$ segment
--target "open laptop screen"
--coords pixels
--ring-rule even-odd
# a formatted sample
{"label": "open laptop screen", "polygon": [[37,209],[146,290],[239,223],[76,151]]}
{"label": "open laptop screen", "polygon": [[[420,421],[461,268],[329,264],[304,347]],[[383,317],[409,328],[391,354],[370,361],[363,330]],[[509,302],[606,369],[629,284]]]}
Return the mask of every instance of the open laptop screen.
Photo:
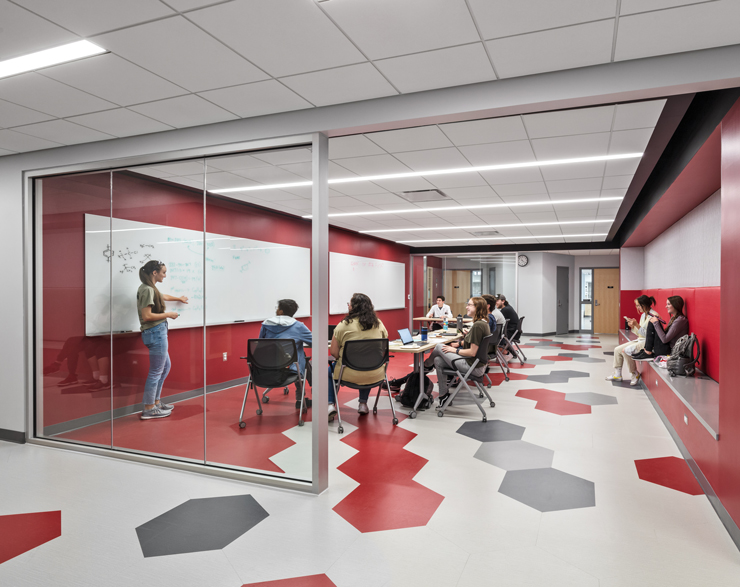
{"label": "open laptop screen", "polygon": [[333,337],[334,331],[336,327],[336,325],[328,325],[328,329],[329,341],[330,343]]}
{"label": "open laptop screen", "polygon": [[400,336],[401,341],[404,345],[409,344],[413,342],[413,338],[408,328],[404,328],[406,329],[402,329],[398,330],[399,338]]}

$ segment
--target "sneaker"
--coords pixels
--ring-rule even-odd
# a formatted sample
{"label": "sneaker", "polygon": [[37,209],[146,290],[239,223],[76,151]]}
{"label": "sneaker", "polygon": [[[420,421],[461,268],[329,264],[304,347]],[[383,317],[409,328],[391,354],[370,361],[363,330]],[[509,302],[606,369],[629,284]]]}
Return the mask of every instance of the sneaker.
{"label": "sneaker", "polygon": [[110,389],[110,383],[103,383],[102,381],[98,380],[94,383],[94,384],[87,387],[88,392],[89,391],[96,391]]}
{"label": "sneaker", "polygon": [[633,361],[652,361],[655,359],[655,355],[651,354],[648,354],[643,351],[639,351],[641,352],[637,354],[632,356]]}
{"label": "sneaker", "polygon": [[171,415],[171,411],[162,410],[157,406],[150,409],[142,411],[140,418],[142,420],[163,418],[167,417]]}
{"label": "sneaker", "polygon": [[329,404],[328,409],[328,419],[330,422],[334,420],[337,413],[337,410],[335,404]]}
{"label": "sneaker", "polygon": [[357,410],[360,415],[365,415],[369,413],[369,409],[366,402],[360,402]]}
{"label": "sneaker", "polygon": [[78,378],[77,378],[76,374],[70,374],[65,378],[58,383],[57,385],[61,387],[79,384]]}
{"label": "sneaker", "polygon": [[618,375],[614,374],[611,375],[604,378],[608,381],[622,382],[622,377]]}
{"label": "sneaker", "polygon": [[438,396],[439,406],[441,408],[450,396],[450,392],[447,392],[446,394]]}
{"label": "sneaker", "polygon": [[43,369],[43,373],[44,375],[48,375],[56,372],[59,371],[60,367],[61,367],[61,363],[57,361],[56,361],[45,367]]}
{"label": "sneaker", "polygon": [[638,385],[641,378],[640,374],[638,373],[633,373],[631,377],[630,384],[632,386],[636,386]]}
{"label": "sneaker", "polygon": [[161,402],[156,406],[163,410],[167,411],[171,411],[176,407],[172,404],[167,404],[163,402],[159,401]]}

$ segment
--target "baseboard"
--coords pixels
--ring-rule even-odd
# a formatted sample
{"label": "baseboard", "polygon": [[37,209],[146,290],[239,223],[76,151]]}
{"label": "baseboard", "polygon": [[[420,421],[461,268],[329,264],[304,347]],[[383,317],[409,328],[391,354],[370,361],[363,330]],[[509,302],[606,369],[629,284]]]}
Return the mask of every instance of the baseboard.
{"label": "baseboard", "polygon": [[727,511],[717,496],[710,484],[682,441],[670,422],[663,412],[659,405],[641,380],[640,384],[643,390],[652,404],[691,470],[721,521],[727,530],[736,547],[740,550],[740,528]]}
{"label": "baseboard", "polygon": [[535,336],[539,337],[544,336],[554,336],[557,334],[554,332],[548,332],[546,333],[523,333],[524,336]]}
{"label": "baseboard", "polygon": [[17,431],[5,429],[0,429],[0,441],[4,441],[22,444],[26,443],[26,436],[24,432]]}

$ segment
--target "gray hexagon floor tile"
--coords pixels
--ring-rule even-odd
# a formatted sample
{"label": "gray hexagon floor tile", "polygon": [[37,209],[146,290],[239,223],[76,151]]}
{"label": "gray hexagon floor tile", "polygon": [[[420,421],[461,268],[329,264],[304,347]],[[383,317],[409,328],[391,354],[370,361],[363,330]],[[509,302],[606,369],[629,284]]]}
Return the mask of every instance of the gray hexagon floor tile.
{"label": "gray hexagon floor tile", "polygon": [[508,471],[547,468],[551,467],[554,454],[553,450],[519,440],[514,441],[484,442],[474,456],[478,459],[500,468]]}
{"label": "gray hexagon floor tile", "polygon": [[573,371],[571,370],[564,370],[560,371],[552,371],[548,374],[538,375],[529,375],[528,380],[547,384],[558,383],[567,383],[570,378],[590,377],[589,373]]}
{"label": "gray hexagon floor tile", "polygon": [[588,353],[568,352],[561,352],[563,353],[558,353],[558,356],[561,356],[575,358],[582,358],[589,357]]}
{"label": "gray hexagon floor tile", "polygon": [[573,358],[572,360],[573,362],[588,363],[605,363],[606,361],[605,359],[589,357],[581,357],[579,358]]}
{"label": "gray hexagon floor tile", "polygon": [[485,422],[477,421],[464,423],[456,432],[484,443],[488,442],[520,440],[526,428],[500,420],[493,420]]}
{"label": "gray hexagon floor tile", "polygon": [[507,471],[500,487],[499,492],[542,512],[556,511],[589,507],[595,507],[595,487],[593,482],[552,468]]}
{"label": "gray hexagon floor tile", "polygon": [[591,392],[584,392],[582,393],[566,393],[565,400],[591,406],[600,405],[610,405],[617,404],[618,402],[617,398],[612,396]]}
{"label": "gray hexagon floor tile", "polygon": [[603,354],[605,355],[612,356],[614,355],[614,351],[604,351]]}
{"label": "gray hexagon floor tile", "polygon": [[545,359],[528,359],[525,363],[536,365],[554,364],[554,361],[549,360]]}
{"label": "gray hexagon floor tile", "polygon": [[231,496],[190,500],[136,528],[137,534],[144,557],[149,557],[216,550],[220,550],[248,531],[270,515],[251,495]]}

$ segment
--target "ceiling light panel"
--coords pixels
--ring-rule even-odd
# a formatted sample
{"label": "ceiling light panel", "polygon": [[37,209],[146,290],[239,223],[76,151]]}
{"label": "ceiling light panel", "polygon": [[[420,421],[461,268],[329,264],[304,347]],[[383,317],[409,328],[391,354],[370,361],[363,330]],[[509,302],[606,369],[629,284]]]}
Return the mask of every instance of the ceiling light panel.
{"label": "ceiling light panel", "polygon": [[48,67],[55,65],[106,53],[105,49],[88,41],[84,40],[10,59],[0,62],[0,78],[3,78]]}

